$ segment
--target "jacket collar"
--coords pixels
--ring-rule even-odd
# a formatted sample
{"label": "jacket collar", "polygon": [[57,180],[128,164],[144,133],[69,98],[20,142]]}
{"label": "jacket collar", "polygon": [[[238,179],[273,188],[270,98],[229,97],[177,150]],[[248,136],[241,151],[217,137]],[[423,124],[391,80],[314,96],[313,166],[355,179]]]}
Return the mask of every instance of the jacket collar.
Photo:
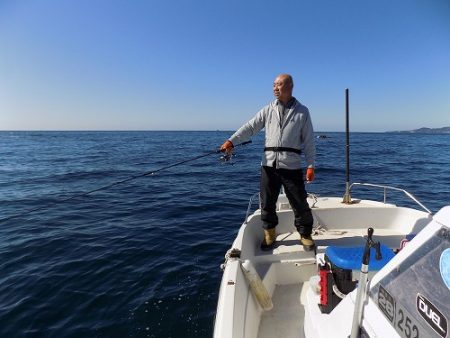
{"label": "jacket collar", "polygon": [[275,104],[277,105],[281,105],[282,106],[286,109],[288,109],[292,108],[292,107],[296,101],[296,99],[297,98],[293,97],[288,101],[289,102],[285,105],[278,99],[275,100]]}

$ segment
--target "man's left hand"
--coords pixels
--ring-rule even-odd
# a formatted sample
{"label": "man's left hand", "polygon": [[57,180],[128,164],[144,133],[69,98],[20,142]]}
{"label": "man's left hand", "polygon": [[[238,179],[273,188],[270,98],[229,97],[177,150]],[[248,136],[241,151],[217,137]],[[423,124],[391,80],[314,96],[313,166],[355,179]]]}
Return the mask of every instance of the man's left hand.
{"label": "man's left hand", "polygon": [[306,175],[306,179],[307,183],[312,182],[314,179],[314,168],[307,168]]}
{"label": "man's left hand", "polygon": [[224,142],[220,148],[221,153],[222,152],[224,152],[228,155],[232,154],[234,146],[233,143],[229,140],[228,140]]}

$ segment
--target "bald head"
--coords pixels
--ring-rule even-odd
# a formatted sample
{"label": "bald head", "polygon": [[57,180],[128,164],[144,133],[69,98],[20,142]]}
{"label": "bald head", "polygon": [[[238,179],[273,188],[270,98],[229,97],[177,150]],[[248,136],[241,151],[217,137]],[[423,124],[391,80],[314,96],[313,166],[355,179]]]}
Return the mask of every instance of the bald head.
{"label": "bald head", "polygon": [[287,103],[292,97],[293,85],[293,80],[291,75],[287,74],[279,74],[274,81],[273,86],[273,91],[275,96],[279,100],[284,104],[288,104]]}
{"label": "bald head", "polygon": [[293,79],[291,75],[289,74],[281,74],[277,76],[277,78],[282,79],[282,80],[288,82],[286,83],[290,83],[293,87]]}

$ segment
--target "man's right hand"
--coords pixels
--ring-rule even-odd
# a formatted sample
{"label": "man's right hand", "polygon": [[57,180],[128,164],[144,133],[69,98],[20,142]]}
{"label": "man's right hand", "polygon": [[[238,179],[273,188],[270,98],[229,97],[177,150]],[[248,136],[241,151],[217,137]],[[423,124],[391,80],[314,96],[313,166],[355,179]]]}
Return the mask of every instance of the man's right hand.
{"label": "man's right hand", "polygon": [[226,152],[228,154],[232,153],[234,146],[232,142],[228,140],[224,142],[220,148],[221,153],[222,152]]}

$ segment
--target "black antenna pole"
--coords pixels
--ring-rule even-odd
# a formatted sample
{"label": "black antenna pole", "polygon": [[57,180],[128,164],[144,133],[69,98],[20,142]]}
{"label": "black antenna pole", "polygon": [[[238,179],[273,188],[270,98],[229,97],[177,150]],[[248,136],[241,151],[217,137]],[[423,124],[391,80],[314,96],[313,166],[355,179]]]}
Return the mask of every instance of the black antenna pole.
{"label": "black antenna pole", "polygon": [[349,130],[349,90],[347,87],[345,91],[346,105],[346,188],[345,193],[343,199],[343,203],[349,204],[351,203],[350,186],[350,151]]}

